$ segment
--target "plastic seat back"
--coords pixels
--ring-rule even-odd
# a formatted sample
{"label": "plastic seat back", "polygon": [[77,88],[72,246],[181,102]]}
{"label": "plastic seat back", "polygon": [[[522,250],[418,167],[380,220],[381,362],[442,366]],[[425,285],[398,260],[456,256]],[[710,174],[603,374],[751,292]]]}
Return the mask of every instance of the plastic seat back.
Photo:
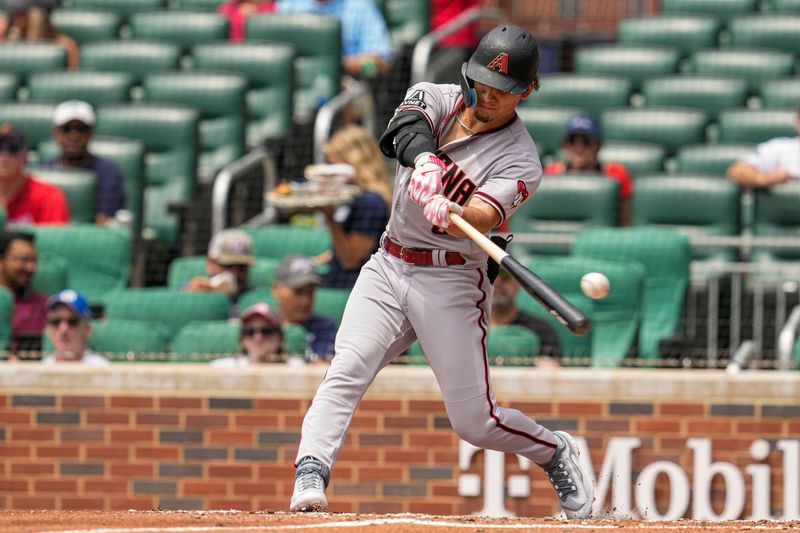
{"label": "plastic seat back", "polygon": [[130,73],[116,72],[66,71],[62,72],[45,72],[33,74],[30,78],[28,84],[30,101],[57,102],[75,99],[83,100],[97,107],[104,104],[124,102],[129,101],[131,97],[130,92],[134,82],[134,78]]}
{"label": "plastic seat back", "polygon": [[674,153],[679,147],[685,144],[701,142],[705,140],[706,128],[708,118],[705,112],[695,109],[675,107],[654,107],[643,108],[619,108],[605,111],[601,117],[603,132],[605,139],[613,140],[640,141],[653,143],[661,145],[670,153]]}
{"label": "plastic seat back", "polygon": [[178,10],[180,11],[165,11],[143,12],[133,14],[130,19],[130,24],[133,37],[139,39],[150,39],[159,40],[176,44],[187,54],[192,46],[203,42],[228,39],[228,20],[224,15],[213,12]]}
{"label": "plastic seat back", "polygon": [[735,107],[744,107],[748,96],[748,85],[745,79],[740,78],[716,76],[683,76],[662,77],[648,80],[643,84],[643,94],[647,106],[679,106],[699,109],[707,113],[710,119],[714,120],[724,109]]}
{"label": "plastic seat back", "polygon": [[604,108],[624,106],[628,104],[631,92],[631,82],[625,78],[616,76],[586,75],[571,73],[544,74],[540,78],[541,88],[522,102],[523,106],[571,107],[583,109],[590,114],[597,116]]}
{"label": "plastic seat back", "polygon": [[682,54],[687,55],[697,50],[716,47],[721,24],[716,17],[699,14],[659,14],[654,16],[624,19],[617,24],[617,39],[619,43],[634,44],[644,44],[670,46],[678,48]]}
{"label": "plastic seat back", "polygon": [[96,202],[98,183],[98,177],[93,171],[77,168],[32,166],[28,168],[33,176],[40,181],[54,185],[63,191],[68,203],[71,221],[81,223],[91,223],[95,222]]}
{"label": "plastic seat back", "polygon": [[252,237],[254,254],[258,257],[266,257],[280,259],[287,255],[294,255],[315,256],[331,249],[330,232],[325,228],[317,228],[301,227],[284,224],[279,224],[257,228],[248,228],[244,230]]}
{"label": "plastic seat back", "polygon": [[7,42],[0,42],[0,72],[16,75],[24,83],[28,76],[36,72],[63,70],[67,69],[67,54],[66,49],[54,43],[48,42]]}
{"label": "plastic seat back", "polygon": [[576,51],[574,59],[575,72],[582,74],[596,74],[620,76],[629,79],[632,84],[632,90],[637,91],[644,80],[654,76],[671,74],[677,72],[681,55],[679,49],[671,46],[667,47],[661,46],[625,44],[605,44],[603,45],[588,45],[580,46]]}
{"label": "plastic seat back", "polygon": [[180,46],[169,42],[146,40],[121,39],[116,40],[92,42],[80,47],[80,64],[82,70],[125,72],[134,76],[136,82],[140,82],[143,76],[151,72],[163,70],[172,70],[178,68],[181,54]]}
{"label": "plastic seat back", "polygon": [[67,35],[76,41],[79,46],[89,42],[114,39],[118,38],[123,18],[115,12],[80,9],[57,9],[52,12],[51,20],[59,32]]}
{"label": "plastic seat back", "polygon": [[760,110],[742,109],[732,109],[721,113],[719,119],[719,133],[720,141],[726,142],[757,143],[763,142],[775,137],[791,137],[796,135],[796,109],[764,109]]}

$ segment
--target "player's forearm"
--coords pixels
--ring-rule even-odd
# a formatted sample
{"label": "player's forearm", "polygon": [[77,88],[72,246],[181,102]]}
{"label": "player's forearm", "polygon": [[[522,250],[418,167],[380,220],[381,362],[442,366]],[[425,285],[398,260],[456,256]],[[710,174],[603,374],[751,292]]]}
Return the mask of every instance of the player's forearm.
{"label": "player's forearm", "polygon": [[[495,210],[490,212],[483,208],[468,205],[463,207],[464,213],[460,216],[476,229],[482,233],[486,234],[499,223],[499,216]],[[449,235],[456,237],[463,238],[467,236],[454,225],[450,225],[446,230]]]}

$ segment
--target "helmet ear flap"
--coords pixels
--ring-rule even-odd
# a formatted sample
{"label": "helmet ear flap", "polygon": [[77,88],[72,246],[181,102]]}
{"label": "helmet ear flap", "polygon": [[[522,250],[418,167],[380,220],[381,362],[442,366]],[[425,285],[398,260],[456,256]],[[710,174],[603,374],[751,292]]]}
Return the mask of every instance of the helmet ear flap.
{"label": "helmet ear flap", "polygon": [[467,77],[466,72],[468,63],[464,62],[461,69],[460,82],[464,103],[466,107],[471,107],[475,105],[476,101],[476,96],[472,81]]}

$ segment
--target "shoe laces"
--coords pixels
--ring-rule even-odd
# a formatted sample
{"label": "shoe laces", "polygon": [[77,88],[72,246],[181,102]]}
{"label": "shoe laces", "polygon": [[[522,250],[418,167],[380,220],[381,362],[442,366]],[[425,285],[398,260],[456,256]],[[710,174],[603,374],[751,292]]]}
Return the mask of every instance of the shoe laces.
{"label": "shoe laces", "polygon": [[570,475],[563,460],[559,459],[555,464],[545,470],[548,479],[555,490],[559,498],[564,502],[570,494],[577,493],[577,487]]}
{"label": "shoe laces", "polygon": [[301,491],[312,490],[323,490],[324,479],[316,470],[308,469],[305,471],[298,472],[297,480]]}

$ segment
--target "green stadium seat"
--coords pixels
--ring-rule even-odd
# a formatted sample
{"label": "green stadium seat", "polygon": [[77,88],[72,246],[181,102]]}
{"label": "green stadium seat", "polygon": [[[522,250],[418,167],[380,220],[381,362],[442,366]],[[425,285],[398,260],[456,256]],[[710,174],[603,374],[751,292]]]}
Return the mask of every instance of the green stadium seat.
{"label": "green stadium seat", "polygon": [[245,96],[247,88],[247,78],[236,74],[189,71],[178,71],[150,74],[145,77],[143,85],[145,101],[174,103],[193,107],[200,111],[199,136],[199,144],[200,156],[198,166],[198,175],[201,182],[208,183],[212,181],[215,173],[228,164],[240,158],[245,153]]}
{"label": "green stadium seat", "polygon": [[128,73],[118,72],[64,71],[62,72],[42,72],[31,75],[28,82],[29,96],[30,101],[57,102],[73,99],[78,99],[86,101],[96,107],[106,104],[130,101],[130,93],[134,83],[134,77]]}
{"label": "green stadium seat", "polygon": [[29,150],[35,149],[39,143],[51,138],[53,129],[53,115],[56,104],[39,102],[9,102],[0,104],[0,121],[8,121],[12,123],[22,131],[26,138]]}
{"label": "green stadium seat", "polygon": [[560,106],[581,108],[592,115],[598,116],[603,109],[611,107],[627,106],[631,92],[631,84],[627,79],[614,76],[586,75],[571,73],[558,73],[540,76],[540,89],[521,102],[523,106]]}
{"label": "green stadium seat", "polygon": [[225,0],[178,0],[174,7],[176,9],[182,10],[207,11],[216,11],[219,5],[223,4]]}
{"label": "green stadium seat", "polygon": [[659,45],[675,47],[685,56],[701,49],[716,47],[721,24],[716,17],[697,14],[660,14],[653,16],[638,18],[629,18],[620,21],[617,26],[617,42],[624,44],[632,44]]}
{"label": "green stadium seat", "polygon": [[[645,287],[642,300],[642,318],[638,341],[639,357],[644,360],[654,360],[659,358],[658,342],[677,334],[689,281],[689,269],[691,258],[691,251],[688,237],[675,231],[649,227],[633,227],[629,228],[588,228],[577,234],[571,252],[578,257],[591,257],[609,260],[624,260],[641,263],[645,269]],[[615,289],[614,280],[611,280],[611,294],[607,299],[614,296]],[[597,305],[602,305],[603,299]]]}
{"label": "green stadium seat", "polygon": [[[676,174],[658,174],[641,176],[637,181],[632,196],[632,225],[637,226],[659,227],[674,230],[690,237],[696,235],[734,236],[739,234],[739,186],[721,176],[698,173],[678,173]],[[736,254],[734,250],[693,246],[692,251],[692,259],[721,260],[736,260]]]}
{"label": "green stadium seat", "polygon": [[541,344],[538,335],[529,329],[518,325],[491,325],[487,334],[487,356],[491,365],[498,366],[533,366],[533,358],[539,355]]}
{"label": "green stadium seat", "polygon": [[654,76],[672,74],[678,72],[680,52],[677,48],[647,45],[618,44],[591,45],[579,46],[575,53],[574,62],[575,71],[580,74],[592,74],[622,76],[630,80],[632,84],[632,90],[637,91],[644,80]]}
{"label": "green stadium seat", "polygon": [[[800,191],[800,181],[792,179],[792,181],[756,191],[754,215],[754,235],[766,237],[790,237],[796,239],[800,237]],[[800,251],[796,248],[772,248],[766,247],[753,250],[753,260],[771,260],[794,261],[800,260]]]}
{"label": "green stadium seat", "polygon": [[247,118],[247,146],[255,146],[267,139],[287,136],[292,128],[294,81],[294,72],[293,67],[295,55],[294,47],[286,43],[248,42],[238,43],[225,42],[200,44],[191,49],[194,68],[232,72],[245,76],[249,83],[246,96]]}
{"label": "green stadium seat", "polygon": [[39,180],[59,187],[64,193],[68,203],[71,221],[81,223],[95,223],[96,197],[98,185],[98,177],[93,171],[77,168],[30,166],[29,171]]}
{"label": "green stadium seat", "polygon": [[766,3],[769,9],[769,10],[781,13],[800,13],[800,0],[766,0]]}
{"label": "green stadium seat", "polygon": [[[574,234],[586,226],[612,226],[616,224],[618,213],[618,182],[598,174],[564,174],[545,177],[533,196],[523,203],[509,222],[511,231],[518,234],[545,233]],[[537,254],[567,254],[569,249],[569,244],[553,243],[531,244],[513,241],[512,245],[515,255],[522,258]]]}
{"label": "green stadium seat", "polygon": [[694,73],[702,75],[723,75],[740,77],[746,79],[751,93],[756,94],[762,82],[770,79],[792,75],[794,67],[794,56],[790,53],[777,50],[753,49],[715,49],[699,51],[691,56],[689,64],[689,70]]}
{"label": "green stadium seat", "polygon": [[346,304],[350,294],[350,289],[319,287],[315,289],[314,298],[314,305],[313,309],[314,313],[327,316],[335,320],[339,324],[342,318]]}
{"label": "green stadium seat", "polygon": [[[11,326],[14,303],[14,297],[10,290],[4,287],[0,288],[0,350],[7,350],[11,336]],[[0,355],[0,362],[6,357]]]}
{"label": "green stadium seat", "polygon": [[23,83],[32,73],[56,70],[65,70],[67,66],[67,54],[66,49],[54,43],[42,42],[9,42],[0,42],[0,72],[17,75]]}
{"label": "green stadium seat", "polygon": [[231,355],[240,353],[239,340],[240,327],[238,323],[221,320],[211,321],[192,321],[183,326],[174,337],[170,345],[170,362],[186,362],[207,363],[212,359],[211,355]]}
{"label": "green stadium seat", "polygon": [[35,234],[37,248],[40,252],[59,256],[65,259],[69,264],[68,279],[69,287],[81,292],[92,302],[98,301],[108,292],[127,286],[131,265],[132,235],[126,230],[90,224],[72,224],[57,226],[38,225],[28,229]]}
{"label": "green stadium seat", "polygon": [[308,14],[255,14],[246,19],[245,36],[246,41],[257,40],[269,40],[289,43],[294,46],[297,54],[294,71],[295,75],[294,108],[295,117],[301,122],[308,122],[318,106],[315,86],[323,85],[328,87],[329,97],[339,93],[340,87],[342,50],[340,22],[337,18]]}
{"label": "green stadium seat", "polygon": [[108,357],[113,361],[164,361],[163,355],[166,351],[168,336],[168,331],[162,326],[149,321],[141,321],[118,319],[101,320],[92,321],[92,331],[89,341],[89,346],[95,351]]}
{"label": "green stadium seat", "polygon": [[69,264],[67,260],[61,256],[49,253],[38,253],[37,264],[37,269],[32,281],[32,287],[38,292],[45,295],[52,295],[62,290],[69,288]]}
{"label": "green stadium seat", "polygon": [[283,349],[283,353],[288,356],[305,356],[309,349],[309,343],[307,330],[302,326],[298,324],[283,324],[282,328],[284,336]]}
{"label": "green stadium seat", "polygon": [[168,341],[171,341],[181,328],[193,321],[227,320],[230,307],[230,302],[227,296],[215,293],[187,292],[161,287],[149,287],[151,288],[125,289],[108,292],[102,298],[107,319],[119,319],[143,321],[149,324],[161,325],[166,328]]}
{"label": "green stadium seat", "polygon": [[133,38],[159,40],[176,44],[182,47],[184,52],[188,53],[192,46],[203,42],[228,39],[228,20],[224,15],[212,12],[179,10],[181,11],[166,11],[142,12],[133,14],[130,19],[131,30]]}
{"label": "green stadium seat", "polygon": [[257,258],[266,257],[280,259],[287,255],[294,255],[315,256],[331,249],[331,243],[330,232],[325,228],[302,227],[283,224],[254,228],[245,228],[245,231],[253,238],[253,251]]}
{"label": "green stadium seat", "polygon": [[179,67],[181,52],[180,46],[169,42],[126,39],[93,42],[80,47],[80,64],[82,70],[125,72],[134,76],[138,83],[147,73],[163,70],[173,70]]}
{"label": "green stadium seat", "polygon": [[604,141],[598,153],[598,159],[602,162],[616,162],[624,165],[633,178],[647,172],[657,172],[662,170],[666,156],[666,151],[661,145],[632,141]]}
{"label": "green stadium seat", "polygon": [[772,138],[785,136],[789,137],[797,135],[795,127],[797,114],[795,109],[770,109],[766,110],[735,109],[722,112],[719,118],[719,125],[720,141],[751,143],[758,143],[766,141]]}
{"label": "green stadium seat", "polygon": [[237,303],[240,312],[241,311],[257,303],[266,303],[277,310],[277,303],[272,294],[270,287],[263,286],[251,289],[241,295]]}
{"label": "green stadium seat", "polygon": [[430,2],[426,0],[374,0],[386,21],[393,45],[396,49],[415,44],[430,31]]}
{"label": "green stadium seat", "polygon": [[758,47],[782,50],[795,54],[800,53],[800,16],[788,14],[763,14],[756,16],[742,16],[734,18],[729,24],[729,29],[732,47]]}
{"label": "green stadium seat", "polygon": [[[575,256],[564,257],[540,257],[528,262],[527,266],[577,307],[584,310],[587,298],[580,289],[580,278],[588,272],[600,272],[606,275],[609,279],[612,290],[605,299],[591,301],[589,318],[592,322],[591,337],[591,367],[613,367],[620,366],[635,344],[636,338],[642,318],[646,270],[644,266],[636,260],[622,259],[614,260]],[[560,333],[567,328],[559,326]]]}
{"label": "green stadium seat", "polygon": [[561,145],[567,123],[569,119],[583,112],[583,108],[550,106],[544,107],[532,107],[524,106],[517,109],[517,113],[522,120],[531,135],[537,144],[537,148],[541,150],[540,156],[557,152]]}
{"label": "green stadium seat", "polygon": [[78,9],[57,9],[52,12],[51,20],[60,33],[66,34],[80,45],[95,41],[118,39],[122,22],[121,16],[113,12]]}
{"label": "green stadium seat", "polygon": [[[180,289],[195,276],[203,276],[207,275],[206,268],[206,256],[189,256],[174,259],[170,264],[168,270],[168,279],[167,284],[169,288]],[[254,265],[250,266],[248,283],[255,287],[267,288],[271,286],[273,276],[279,262],[278,260],[266,258],[259,258]]]}
{"label": "green stadium seat", "polygon": [[17,94],[17,90],[19,86],[19,79],[16,75],[11,73],[1,72],[0,75],[0,102],[11,101],[16,100]]}
{"label": "green stadium seat", "polygon": [[669,153],[673,153],[684,144],[701,142],[705,140],[707,117],[706,113],[697,109],[674,107],[658,107],[654,106],[645,108],[619,108],[608,110],[602,113],[601,120],[604,138],[608,140],[642,141],[662,145]]}
{"label": "green stadium seat", "polygon": [[[126,209],[133,214],[133,223],[132,228],[135,235],[140,235],[143,217],[144,162],[145,147],[142,142],[134,139],[106,136],[96,136],[90,141],[89,150],[97,156],[111,160],[119,166],[124,178],[126,191]],[[60,153],[60,146],[52,139],[38,145],[37,151],[41,160],[48,160],[56,158]]]}
{"label": "green stadium seat", "polygon": [[144,173],[144,211],[143,226],[145,230],[151,230],[155,239],[169,247],[174,246],[178,241],[179,218],[171,212],[171,205],[186,207],[193,197],[196,182],[197,140],[199,113],[193,108],[159,104],[116,104],[99,108],[96,130],[97,134],[129,138],[139,140],[145,146]]}
{"label": "green stadium seat", "polygon": [[777,79],[765,81],[761,86],[760,91],[760,95],[763,107],[768,109],[773,108],[797,108],[800,103],[800,78],[797,77],[793,78]]}
{"label": "green stadium seat", "polygon": [[732,163],[753,150],[753,144],[743,143],[717,143],[713,144],[696,144],[684,146],[679,149],[676,156],[677,170],[684,172],[696,172],[714,174],[722,176],[726,174],[727,169]]}
{"label": "green stadium seat", "polygon": [[685,75],[654,78],[647,80],[643,85],[643,94],[646,106],[679,106],[704,110],[713,121],[723,109],[735,107],[745,107],[748,94],[748,85],[746,80],[740,78],[716,76],[689,76]]}
{"label": "green stadium seat", "polygon": [[120,16],[125,23],[135,13],[146,11],[164,10],[167,6],[168,0],[71,0],[71,7],[80,9],[113,12]]}
{"label": "green stadium seat", "polygon": [[661,10],[665,13],[695,13],[709,15],[713,16],[723,21],[726,21],[738,15],[757,12],[759,8],[759,0],[661,0]]}

